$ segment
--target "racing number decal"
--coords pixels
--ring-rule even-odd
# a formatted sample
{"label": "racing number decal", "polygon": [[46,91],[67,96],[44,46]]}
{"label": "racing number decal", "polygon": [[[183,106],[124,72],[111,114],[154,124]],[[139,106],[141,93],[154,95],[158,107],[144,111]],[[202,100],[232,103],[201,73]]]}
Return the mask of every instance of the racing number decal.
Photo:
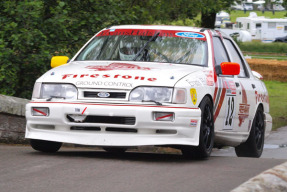
{"label": "racing number decal", "polygon": [[234,99],[235,101],[234,96],[228,96],[227,99],[228,97],[227,104],[227,111],[225,123],[225,128],[229,128],[229,129],[231,128],[232,129],[233,122],[233,118],[235,105],[234,101]]}
{"label": "racing number decal", "polygon": [[232,130],[233,129],[233,125],[235,114],[236,96],[236,89],[234,81],[226,80],[224,82],[224,86],[226,89],[226,109],[224,125],[224,129],[228,130]]}

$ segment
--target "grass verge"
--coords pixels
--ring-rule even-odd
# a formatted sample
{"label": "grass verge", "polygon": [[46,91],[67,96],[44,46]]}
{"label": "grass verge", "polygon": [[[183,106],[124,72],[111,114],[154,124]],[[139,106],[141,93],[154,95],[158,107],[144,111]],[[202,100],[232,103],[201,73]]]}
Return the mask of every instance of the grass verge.
{"label": "grass verge", "polygon": [[272,11],[265,11],[263,14],[262,11],[246,11],[246,13],[243,12],[245,11],[238,10],[234,10],[230,12],[230,16],[231,22],[236,22],[236,18],[239,17],[248,17],[250,12],[256,12],[257,14],[257,16],[264,16],[268,18],[284,18],[286,13],[286,11],[275,11],[275,14],[273,15]]}
{"label": "grass verge", "polygon": [[276,129],[287,125],[287,82],[267,81],[265,81],[265,84],[267,88],[269,94],[270,106],[270,113],[273,119],[273,130],[277,130]]}
{"label": "grass verge", "polygon": [[266,55],[262,54],[264,55],[259,55],[251,53],[243,54],[246,56],[251,56],[252,59],[260,59],[275,60],[287,60],[287,56],[270,55]]}
{"label": "grass verge", "polygon": [[282,54],[286,54],[287,50],[287,43],[264,43],[257,41],[253,41],[251,42],[242,42],[238,43],[239,48],[240,46],[241,51],[247,52],[251,52],[266,53],[266,52],[271,53]]}

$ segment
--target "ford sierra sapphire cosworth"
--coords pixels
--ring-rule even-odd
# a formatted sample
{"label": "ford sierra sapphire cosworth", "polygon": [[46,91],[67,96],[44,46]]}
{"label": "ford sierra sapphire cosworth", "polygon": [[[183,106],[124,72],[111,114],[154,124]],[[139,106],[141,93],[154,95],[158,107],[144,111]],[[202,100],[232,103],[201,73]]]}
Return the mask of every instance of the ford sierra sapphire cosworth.
{"label": "ford sierra sapphire cosworth", "polygon": [[231,38],[217,31],[190,27],[128,25],[130,26],[116,26],[104,29],[98,33],[84,45],[82,49],[70,60],[64,56],[53,56],[51,63],[52,69],[39,78],[35,83],[31,102],[26,107],[27,126],[26,131],[26,138],[30,139],[31,146],[36,150],[44,152],[57,152],[63,143],[99,146],[110,152],[123,152],[128,148],[147,145],[174,147],[181,150],[183,155],[188,157],[203,158],[209,157],[213,147],[234,146],[237,156],[252,157],[260,157],[263,150],[264,139],[270,132],[272,125],[272,119],[269,113],[269,97],[261,75],[251,70],[238,47]]}

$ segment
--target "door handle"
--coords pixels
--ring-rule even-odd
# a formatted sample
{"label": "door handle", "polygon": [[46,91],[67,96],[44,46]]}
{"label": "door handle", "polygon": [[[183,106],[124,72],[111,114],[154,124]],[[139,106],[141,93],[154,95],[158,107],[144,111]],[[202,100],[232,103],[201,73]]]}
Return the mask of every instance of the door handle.
{"label": "door handle", "polygon": [[252,84],[252,88],[255,89],[256,88],[255,84]]}

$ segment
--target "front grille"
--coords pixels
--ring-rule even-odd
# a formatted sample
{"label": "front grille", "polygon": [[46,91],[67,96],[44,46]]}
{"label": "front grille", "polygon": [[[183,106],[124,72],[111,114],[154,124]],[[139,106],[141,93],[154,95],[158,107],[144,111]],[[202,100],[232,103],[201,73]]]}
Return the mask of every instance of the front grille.
{"label": "front grille", "polygon": [[126,97],[126,93],[124,92],[106,92],[104,93],[109,93],[109,97],[99,97],[98,94],[103,92],[85,91],[84,92],[84,97],[95,98],[108,98],[106,99],[112,98],[116,98],[125,99]]}
{"label": "front grille", "polygon": [[83,131],[81,130],[90,131],[101,131],[101,128],[99,127],[85,127],[77,126],[73,126],[69,129],[72,130],[78,130]]}
{"label": "front grille", "polygon": [[156,133],[159,134],[177,134],[177,131],[175,130],[168,130],[162,129],[164,130],[156,130]]}
{"label": "front grille", "polygon": [[[131,125],[135,125],[135,121],[136,121],[135,117],[130,117],[112,116],[98,116],[90,115],[86,117],[86,119],[81,123],[97,123],[114,124],[120,124]],[[68,115],[67,114],[67,119],[71,122],[75,122],[73,118],[72,118]]]}
{"label": "front grille", "polygon": [[137,133],[138,132],[137,129],[129,128],[120,128],[108,127],[107,126],[106,131],[111,132],[117,132],[132,133]]}

